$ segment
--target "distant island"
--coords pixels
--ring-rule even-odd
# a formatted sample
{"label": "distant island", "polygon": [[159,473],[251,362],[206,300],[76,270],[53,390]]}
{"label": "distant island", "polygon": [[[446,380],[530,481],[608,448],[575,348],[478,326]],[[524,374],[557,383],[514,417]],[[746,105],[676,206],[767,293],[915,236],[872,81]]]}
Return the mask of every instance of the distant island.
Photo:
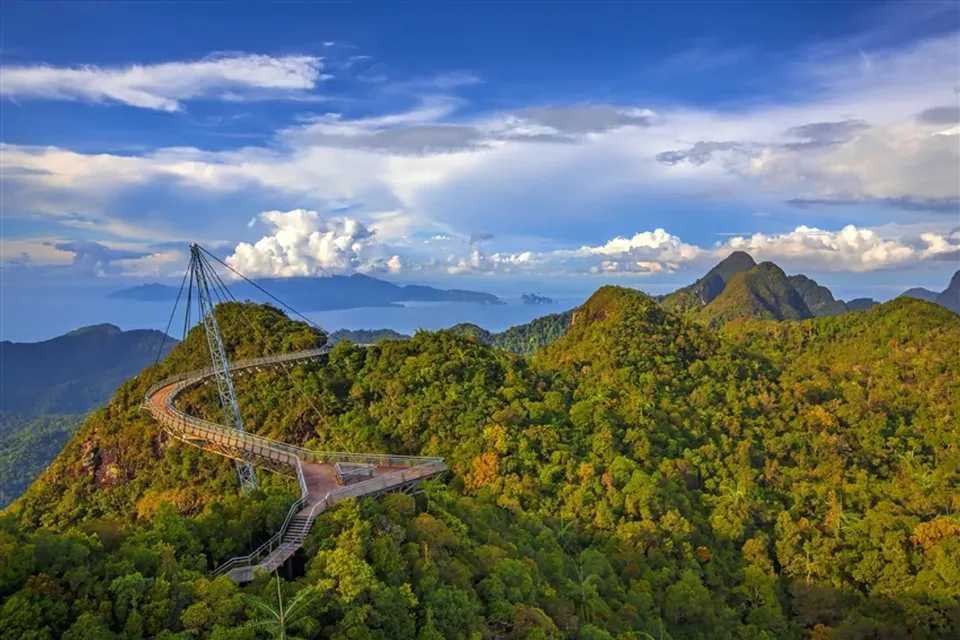
{"label": "distant island", "polygon": [[[491,305],[505,304],[496,296],[488,293],[456,289],[445,290],[421,285],[398,285],[361,274],[347,276],[278,278],[258,280],[259,284],[285,302],[302,311],[324,311],[371,307],[395,307],[404,302],[452,302]],[[151,283],[112,292],[108,297],[128,300],[152,302],[171,302],[177,298],[178,287],[155,283]],[[268,303],[268,298],[246,282],[229,283],[230,291],[237,299]]]}
{"label": "distant island", "polygon": [[556,301],[548,297],[539,295],[534,293],[529,294],[523,294],[521,297],[523,304],[530,305],[552,304]]}

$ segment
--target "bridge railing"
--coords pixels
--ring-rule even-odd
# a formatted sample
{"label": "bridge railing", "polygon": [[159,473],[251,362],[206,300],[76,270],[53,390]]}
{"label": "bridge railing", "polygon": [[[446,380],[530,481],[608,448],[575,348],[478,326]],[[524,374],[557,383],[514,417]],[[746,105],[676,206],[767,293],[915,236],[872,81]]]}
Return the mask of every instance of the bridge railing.
{"label": "bridge railing", "polygon": [[[284,452],[311,462],[326,463],[374,464],[379,466],[402,467],[416,466],[423,463],[424,457],[387,454],[364,454],[341,452],[321,452],[274,440],[191,416],[179,410],[175,405],[177,396],[186,389],[199,384],[213,373],[212,367],[169,377],[150,387],[145,394],[145,407],[154,417],[163,422],[162,414],[173,415],[183,424],[207,434],[217,434],[229,442],[256,453],[260,450],[269,450],[275,452]],[[318,349],[295,352],[233,362],[229,364],[232,371],[261,366],[311,359],[327,353],[332,348],[325,346]],[[168,395],[165,408],[159,407],[150,399],[159,391],[173,384],[177,383]]]}
{"label": "bridge railing", "polygon": [[[356,498],[378,493],[441,473],[447,469],[445,463],[439,459],[433,459],[416,467],[390,473],[357,483],[332,490],[323,498],[312,506],[308,516],[310,522],[329,507],[345,499]],[[306,534],[307,529],[299,533],[292,542],[301,543]]]}
{"label": "bridge railing", "polygon": [[292,504],[288,511],[284,521],[276,534],[251,553],[244,556],[234,557],[218,567],[212,573],[215,577],[226,573],[235,568],[254,566],[261,559],[280,546],[288,530],[293,517],[303,509],[307,503],[309,495],[300,460],[296,458],[296,472],[301,493],[301,497]]}
{"label": "bridge railing", "polygon": [[[317,349],[305,350],[230,362],[230,369],[233,371],[271,364],[278,364],[289,361],[300,361],[314,358],[329,353],[332,347],[326,345]],[[174,375],[164,379],[151,386],[145,394],[145,398],[150,398],[160,389],[169,385],[174,382],[190,379],[194,379],[198,382],[214,373],[212,366],[188,372]]]}
{"label": "bridge railing", "polygon": [[[277,533],[250,554],[233,558],[215,570],[213,575],[220,575],[235,569],[252,567],[283,544],[292,520],[307,504],[309,496],[301,460],[318,463],[340,463],[370,465],[407,469],[390,473],[331,491],[311,508],[309,521],[329,506],[343,499],[373,494],[442,472],[447,469],[442,459],[386,454],[365,454],[315,451],[232,428],[188,415],[175,407],[177,396],[185,390],[201,383],[215,372],[212,367],[169,377],[151,386],[145,394],[144,408],[163,425],[175,433],[225,445],[290,466],[298,479],[301,497],[292,504],[282,525]],[[311,359],[330,352],[329,345],[322,348],[238,361],[229,364],[232,371]],[[172,385],[164,404],[160,405],[153,401],[154,395]],[[300,544],[309,528],[295,532],[295,543]]]}

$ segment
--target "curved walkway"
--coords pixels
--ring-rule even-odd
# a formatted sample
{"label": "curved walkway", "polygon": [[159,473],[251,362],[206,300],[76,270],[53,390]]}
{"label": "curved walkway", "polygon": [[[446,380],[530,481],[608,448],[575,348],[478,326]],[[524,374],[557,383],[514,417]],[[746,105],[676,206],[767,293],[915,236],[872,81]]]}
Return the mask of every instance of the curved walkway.
{"label": "curved walkway", "polygon": [[[177,397],[185,391],[201,384],[213,375],[212,367],[168,378],[154,385],[146,392],[143,406],[171,436],[199,448],[237,460],[245,460],[258,467],[295,477],[300,487],[300,497],[290,508],[283,524],[274,536],[250,554],[231,559],[215,571],[215,575],[227,574],[237,582],[250,581],[257,567],[271,572],[281,565],[300,548],[315,518],[332,504],[347,498],[376,495],[389,491],[411,491],[419,480],[441,474],[446,468],[442,458],[419,457],[384,454],[361,454],[314,451],[238,430],[188,415],[176,408]],[[229,363],[231,371],[257,370],[315,359],[327,354],[331,348],[324,348]],[[352,476],[368,478],[350,482]]]}

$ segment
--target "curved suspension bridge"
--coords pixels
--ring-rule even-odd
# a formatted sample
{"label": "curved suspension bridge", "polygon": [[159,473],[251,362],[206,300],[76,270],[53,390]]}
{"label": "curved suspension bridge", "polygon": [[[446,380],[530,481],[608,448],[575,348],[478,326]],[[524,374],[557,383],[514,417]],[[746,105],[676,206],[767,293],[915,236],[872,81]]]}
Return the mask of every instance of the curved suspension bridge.
{"label": "curved suspension bridge", "polygon": [[[316,451],[267,438],[244,431],[233,391],[232,374],[286,366],[323,357],[330,352],[330,347],[230,362],[223,358],[222,343],[208,297],[203,319],[214,367],[169,377],[150,387],[145,394],[143,409],[154,417],[169,435],[183,442],[236,461],[242,485],[248,477],[256,487],[255,467],[294,477],[299,484],[300,496],[291,506],[283,523],[276,534],[248,555],[233,558],[215,570],[214,575],[227,575],[238,583],[252,580],[255,570],[262,569],[271,572],[278,568],[300,548],[315,519],[330,506],[343,499],[366,496],[375,496],[392,491],[414,492],[420,481],[443,473],[446,469],[443,459],[384,454],[341,453]],[[214,379],[220,391],[226,421],[234,425],[224,425],[191,416],[176,407],[179,395]],[[198,283],[198,297],[200,287],[206,288],[206,283]],[[192,261],[188,273],[193,273],[194,266]]]}

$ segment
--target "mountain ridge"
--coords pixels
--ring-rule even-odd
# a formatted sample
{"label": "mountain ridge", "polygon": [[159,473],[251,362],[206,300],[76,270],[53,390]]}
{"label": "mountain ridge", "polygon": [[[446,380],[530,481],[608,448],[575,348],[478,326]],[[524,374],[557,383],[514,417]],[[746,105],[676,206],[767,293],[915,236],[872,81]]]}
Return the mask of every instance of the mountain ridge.
{"label": "mountain ridge", "polygon": [[684,313],[695,313],[699,311],[721,294],[729,281],[736,275],[754,268],[758,265],[748,253],[741,251],[734,251],[712,268],[703,276],[692,284],[664,296],[660,302],[669,310]]}
{"label": "mountain ridge", "polygon": [[[731,320],[750,318],[765,318],[773,320],[794,320],[812,317],[834,316],[868,309],[880,304],[871,298],[857,298],[846,301],[835,299],[830,289],[803,274],[787,275],[774,263],[766,261],[763,275],[743,276],[759,267],[748,253],[738,251],[732,253],[692,284],[656,298],[666,309],[683,314],[700,317],[716,325]],[[914,297],[938,304],[960,314],[960,269],[953,276],[947,288],[939,293],[918,287],[902,292],[901,297]]]}
{"label": "mountain ridge", "polygon": [[[247,429],[279,440],[322,450],[373,451],[445,457],[450,472],[419,495],[348,501],[320,516],[303,545],[302,558],[274,576],[262,575],[245,588],[205,574],[227,558],[253,550],[276,530],[297,493],[284,477],[260,473],[261,488],[243,497],[231,461],[164,438],[161,430],[138,410],[146,386],[159,377],[196,367],[209,357],[198,327],[164,361],[123,384],[109,404],[92,415],[48,469],[0,521],[0,558],[6,562],[0,630],[16,638],[46,628],[49,637],[242,638],[253,615],[241,605],[246,598],[311,589],[309,638],[562,638],[858,637],[863,628],[876,637],[953,637],[958,628],[953,605],[960,593],[950,578],[960,556],[960,529],[951,514],[959,459],[948,443],[960,387],[960,362],[949,353],[960,339],[960,317],[931,303],[902,298],[861,313],[783,323],[745,320],[714,329],[635,290],[606,285],[572,313],[567,334],[525,359],[449,331],[427,332],[362,348],[344,341],[322,359],[282,370],[251,371],[234,379]],[[318,346],[326,338],[266,305],[244,305],[257,331],[242,322],[236,306],[216,307],[230,359]],[[216,421],[221,411],[215,384],[186,392],[180,409]]]}
{"label": "mountain ridge", "polygon": [[721,293],[717,296],[699,312],[698,316],[714,326],[732,320],[746,318],[753,318],[779,320],[801,320],[814,316],[801,296],[793,287],[783,270],[772,262],[763,262],[749,270],[739,272],[732,276]]}
{"label": "mountain ridge", "polygon": [[0,342],[0,374],[2,382],[4,411],[30,415],[83,413],[108,400],[116,387],[156,358],[161,345],[166,342],[166,352],[178,341],[156,330],[138,329],[123,331],[114,325],[105,323],[75,329],[61,336],[38,342]]}

